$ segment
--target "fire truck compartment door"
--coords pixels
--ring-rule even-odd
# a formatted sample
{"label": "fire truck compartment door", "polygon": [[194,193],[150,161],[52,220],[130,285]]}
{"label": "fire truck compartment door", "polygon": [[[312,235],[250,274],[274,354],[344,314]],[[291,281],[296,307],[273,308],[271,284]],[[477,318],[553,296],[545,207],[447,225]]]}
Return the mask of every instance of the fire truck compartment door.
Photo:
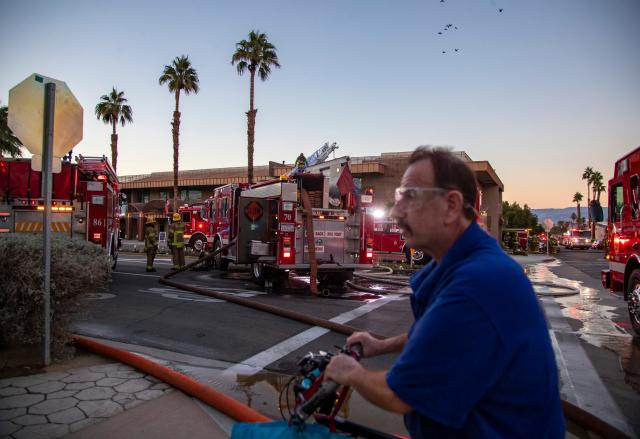
{"label": "fire truck compartment door", "polygon": [[[345,257],[345,220],[321,219],[314,219],[313,225],[314,231],[314,240],[316,252],[316,259],[320,262],[330,263],[332,261],[336,263],[347,263],[352,261]],[[303,254],[302,263],[310,263],[305,228],[299,228],[300,232],[306,237],[302,240],[296,240],[296,254]],[[301,251],[304,244],[304,252]]]}
{"label": "fire truck compartment door", "polygon": [[239,201],[239,223],[238,242],[237,246],[238,252],[237,259],[238,263],[248,263],[257,259],[251,256],[251,251],[252,240],[265,243],[269,243],[268,217],[269,219],[268,200],[263,198],[241,197]]}
{"label": "fire truck compartment door", "polygon": [[[15,210],[15,233],[41,233],[43,229],[43,212],[34,210]],[[51,212],[51,232],[56,233],[65,234],[71,236],[71,212]]]}

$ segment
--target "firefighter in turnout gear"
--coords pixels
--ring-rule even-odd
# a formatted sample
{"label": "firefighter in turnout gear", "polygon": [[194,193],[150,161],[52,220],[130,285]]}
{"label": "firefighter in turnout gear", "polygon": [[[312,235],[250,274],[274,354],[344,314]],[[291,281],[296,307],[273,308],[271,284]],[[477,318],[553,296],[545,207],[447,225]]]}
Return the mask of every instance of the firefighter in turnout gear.
{"label": "firefighter in turnout gear", "polygon": [[153,217],[148,217],[146,221],[145,233],[144,242],[145,244],[144,249],[147,256],[146,271],[149,272],[153,272],[157,271],[153,268],[153,263],[157,252],[158,246],[158,238],[155,226],[155,221]]}
{"label": "firefighter in turnout gear", "polygon": [[168,236],[168,241],[172,250],[172,255],[173,265],[172,269],[176,270],[185,267],[184,244],[184,233],[185,227],[181,220],[181,217],[179,213],[174,213],[172,217],[172,223],[169,227]]}

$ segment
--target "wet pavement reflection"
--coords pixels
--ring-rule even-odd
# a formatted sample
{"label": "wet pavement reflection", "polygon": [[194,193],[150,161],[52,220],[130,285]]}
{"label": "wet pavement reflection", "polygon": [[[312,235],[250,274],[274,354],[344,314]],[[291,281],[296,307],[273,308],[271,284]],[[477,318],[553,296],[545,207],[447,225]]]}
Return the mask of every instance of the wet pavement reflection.
{"label": "wet pavement reflection", "polygon": [[567,318],[578,321],[581,325],[577,332],[582,340],[596,347],[606,349],[618,355],[621,368],[625,374],[625,381],[636,391],[640,393],[640,337],[633,337],[625,328],[623,322],[615,322],[619,318],[616,308],[602,304],[599,290],[584,286],[581,282],[560,277],[553,273],[551,269],[560,265],[559,261],[535,264],[525,269],[537,292],[545,294],[544,286],[549,285],[554,285],[560,288],[569,288],[577,290],[578,294],[554,297],[555,301],[560,304],[563,315]]}

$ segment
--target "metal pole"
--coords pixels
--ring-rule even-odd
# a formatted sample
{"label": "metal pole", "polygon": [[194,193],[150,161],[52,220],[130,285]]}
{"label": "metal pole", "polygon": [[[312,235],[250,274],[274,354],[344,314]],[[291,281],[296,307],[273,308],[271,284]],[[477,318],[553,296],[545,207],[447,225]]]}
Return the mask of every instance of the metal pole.
{"label": "metal pole", "polygon": [[47,83],[45,86],[44,109],[43,147],[42,160],[42,180],[44,199],[43,224],[43,294],[44,316],[43,347],[43,364],[47,367],[51,362],[50,352],[51,340],[51,321],[50,300],[51,256],[51,215],[52,193],[52,159],[54,124],[55,103],[56,83]]}
{"label": "metal pole", "polygon": [[548,257],[549,255],[549,248],[550,244],[549,239],[549,234],[550,233],[546,232],[546,239],[547,243],[546,248],[547,246],[546,251]]}

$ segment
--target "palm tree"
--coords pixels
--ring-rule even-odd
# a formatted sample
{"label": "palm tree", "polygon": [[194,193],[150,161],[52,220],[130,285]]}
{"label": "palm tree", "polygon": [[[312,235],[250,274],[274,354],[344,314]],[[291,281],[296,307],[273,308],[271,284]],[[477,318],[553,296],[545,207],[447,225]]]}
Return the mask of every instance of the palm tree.
{"label": "palm tree", "polygon": [[582,202],[583,196],[581,193],[577,192],[574,195],[573,199],[572,201],[577,203],[577,221],[579,225],[581,221],[580,204],[581,200]]}
{"label": "palm tree", "polygon": [[[582,179],[587,181],[587,190],[588,206],[590,206],[591,197],[590,196],[590,191],[591,179],[594,172],[592,168],[593,167],[586,167],[582,175]],[[590,209],[588,209],[588,213],[589,223],[591,223],[591,214]]]}
{"label": "palm tree", "polygon": [[8,107],[3,105],[0,109],[0,158],[6,153],[13,157],[17,157],[22,156],[21,148],[23,143],[16,137],[14,135],[12,131],[8,126]]}
{"label": "palm tree", "polygon": [[597,199],[599,201],[600,196],[598,192],[597,188],[603,186],[603,178],[602,174],[598,171],[596,171],[592,174],[591,181],[593,199]]}
{"label": "palm tree", "polygon": [[126,104],[127,100],[124,96],[124,91],[118,91],[113,87],[111,93],[101,96],[100,101],[95,108],[95,114],[98,120],[102,120],[106,124],[111,124],[112,128],[111,141],[111,156],[114,171],[117,171],[117,164],[118,152],[117,148],[118,140],[118,135],[116,131],[116,127],[118,123],[124,127],[126,123],[130,123],[133,121],[132,116],[132,110],[130,106]]}
{"label": "palm tree", "polygon": [[599,181],[594,185],[595,195],[596,193],[595,198],[598,202],[599,204],[600,200],[600,197],[602,192],[606,192],[606,187],[602,181]]}
{"label": "palm tree", "polygon": [[174,59],[171,65],[166,65],[159,79],[159,85],[168,84],[169,91],[175,94],[175,109],[173,113],[172,129],[173,143],[173,174],[174,179],[173,186],[173,212],[177,212],[178,172],[179,144],[179,136],[180,118],[179,103],[181,90],[188,96],[191,92],[198,94],[199,88],[199,79],[196,71],[192,66],[187,56],[183,55]]}
{"label": "palm tree", "polygon": [[232,56],[231,65],[237,64],[236,68],[239,75],[241,75],[248,70],[250,74],[250,107],[247,113],[248,123],[248,144],[247,148],[248,154],[248,165],[247,170],[249,183],[253,184],[253,163],[255,128],[255,121],[257,109],[254,109],[254,84],[256,72],[262,81],[266,81],[271,73],[271,67],[275,67],[280,68],[275,46],[268,42],[267,35],[254,30],[249,33],[249,40],[243,40],[236,44],[236,51]]}

